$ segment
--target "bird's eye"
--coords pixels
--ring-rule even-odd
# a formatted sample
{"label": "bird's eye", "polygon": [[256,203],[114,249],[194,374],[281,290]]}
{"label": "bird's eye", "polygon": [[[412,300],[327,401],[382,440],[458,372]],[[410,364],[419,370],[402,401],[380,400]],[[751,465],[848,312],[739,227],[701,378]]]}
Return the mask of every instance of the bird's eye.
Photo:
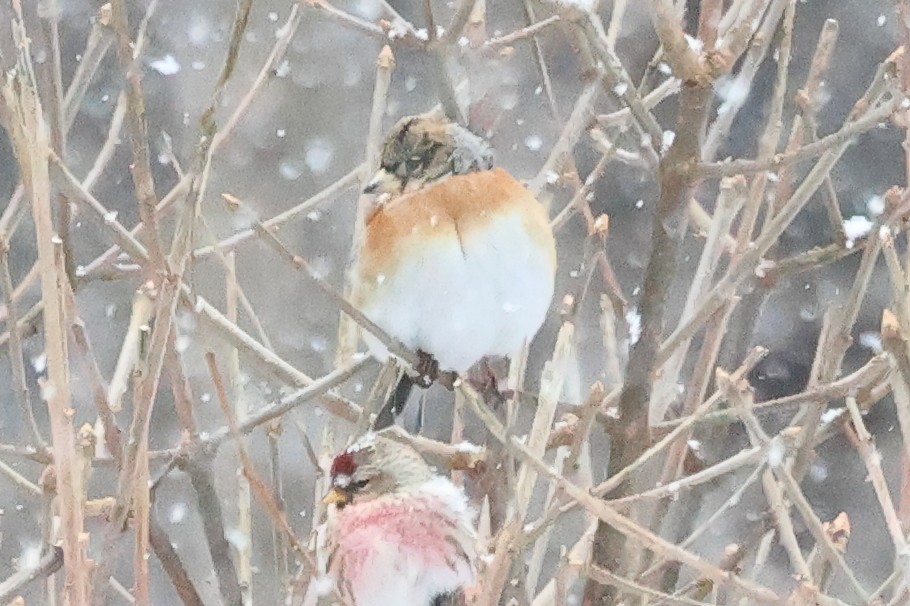
{"label": "bird's eye", "polygon": [[350,487],[351,489],[355,490],[359,490],[363,488],[368,484],[369,480],[358,480],[360,481],[355,481],[351,482]]}
{"label": "bird's eye", "polygon": [[412,158],[406,161],[405,166],[406,173],[410,176],[414,175],[424,166],[420,158]]}

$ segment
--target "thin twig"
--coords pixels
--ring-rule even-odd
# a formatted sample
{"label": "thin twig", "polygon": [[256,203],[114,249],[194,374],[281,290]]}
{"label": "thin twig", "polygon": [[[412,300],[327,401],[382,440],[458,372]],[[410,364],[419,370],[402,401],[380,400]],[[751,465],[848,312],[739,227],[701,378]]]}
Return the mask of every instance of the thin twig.
{"label": "thin twig", "polygon": [[717,583],[735,587],[758,603],[778,604],[780,597],[767,588],[725,571],[663,539],[620,514],[606,503],[568,480],[534,455],[517,437],[509,437],[505,432],[503,427],[488,408],[475,395],[469,399],[475,411],[493,435],[518,457],[535,468],[538,474],[554,483],[571,498],[599,519],[646,547],[666,554],[693,568],[701,574]]}
{"label": "thin twig", "polygon": [[[637,459],[648,448],[648,404],[653,386],[654,373],[662,362],[656,356],[663,334],[668,294],[677,270],[677,252],[685,235],[687,207],[695,182],[686,167],[692,158],[699,158],[702,135],[711,97],[710,83],[695,84],[691,82],[684,86],[680,95],[680,112],[677,118],[676,137],[661,162],[661,191],[653,221],[652,246],[640,299],[641,335],[631,350],[619,405],[620,427],[612,440],[608,475],[613,476]],[[625,534],[611,528],[602,520],[597,532],[592,553],[594,564],[618,573],[624,551]],[[586,599],[598,602],[607,599],[611,592],[592,581],[586,586]],[[631,492],[631,483],[623,482],[613,497]]]}
{"label": "thin twig", "polygon": [[[656,354],[657,364],[662,363],[679,344],[694,334],[705,320],[713,314],[735,291],[737,286],[747,277],[754,274],[755,269],[793,219],[812,197],[826,176],[847,149],[848,143],[840,143],[824,153],[791,197],[772,220],[767,223],[762,233],[756,241],[729,270],[726,276],[716,283],[712,290],[704,299],[690,321],[679,325],[674,331],[662,344]],[[900,99],[893,99],[875,110],[870,111],[865,117],[878,112],[889,115],[898,107]]]}
{"label": "thin twig", "polygon": [[[364,165],[358,165],[335,182],[323,190],[312,196],[303,202],[273,217],[262,222],[262,226],[273,231],[277,229],[296,217],[305,215],[308,210],[324,202],[333,198],[356,182],[363,175]],[[214,253],[214,246],[218,247],[224,253],[234,250],[239,245],[256,237],[258,232],[254,229],[247,229],[238,232],[212,246],[200,247],[193,252],[193,259],[200,259]]]}
{"label": "thin twig", "polygon": [[70,392],[66,333],[68,324],[62,287],[67,277],[60,274],[57,246],[61,241],[55,235],[51,216],[50,183],[47,160],[49,151],[48,128],[43,120],[41,106],[37,94],[26,32],[20,12],[12,24],[17,45],[17,70],[2,88],[5,109],[11,114],[6,124],[20,168],[25,190],[31,202],[41,276],[47,376],[44,393],[50,417],[65,568],[65,593],[71,604],[82,606],[87,603],[91,589],[84,531],[82,478],[75,463],[75,439],[72,416],[70,412]]}
{"label": "thin twig", "polygon": [[486,49],[494,50],[509,46],[518,41],[533,37],[539,33],[560,21],[560,15],[551,15],[551,16],[514,31],[508,34],[491,38],[484,42],[483,48]]}
{"label": "thin twig", "polygon": [[13,377],[13,389],[15,396],[35,443],[43,447],[48,446],[36,422],[30,393],[25,372],[22,343],[18,328],[19,318],[9,266],[9,244],[4,235],[0,233],[0,280],[7,310],[7,323],[11,328],[9,332],[9,352],[10,364]]}
{"label": "thin twig", "polygon": [[76,118],[79,109],[91,82],[112,44],[114,38],[110,29],[110,5],[100,8],[95,18],[80,60],[64,98],[64,127],[68,132]]}
{"label": "thin twig", "polygon": [[891,115],[900,104],[901,100],[897,99],[877,107],[858,119],[845,123],[841,129],[814,142],[807,144],[792,152],[778,154],[766,160],[732,160],[714,163],[704,163],[699,166],[699,173],[706,178],[713,178],[769,171],[774,172],[784,167],[818,157],[868,131],[877,127]]}
{"label": "thin twig", "polygon": [[[238,561],[237,572],[235,579],[238,584],[243,606],[252,606],[252,563],[253,543],[251,497],[249,483],[242,475],[238,474],[236,487],[237,525],[241,538],[239,544],[235,543]],[[236,417],[241,424],[248,416],[248,403],[243,390],[239,353],[236,347],[231,347],[228,354],[228,376],[231,398],[234,404]],[[238,320],[238,300],[242,291],[237,278],[235,254],[230,252],[224,260],[225,270],[225,294],[227,318],[236,324]],[[220,580],[223,573],[219,572],[219,581],[222,586],[223,596],[225,583]],[[273,466],[273,484],[277,475]],[[276,491],[280,490],[280,484],[275,484]],[[280,494],[276,494],[276,500],[281,501]],[[209,511],[201,506],[201,511]],[[243,447],[248,447],[244,440]]]}
{"label": "thin twig", "polygon": [[[360,178],[361,188],[365,185],[379,167],[383,139],[382,118],[386,111],[391,79],[395,64],[395,59],[390,48],[386,46],[380,51],[376,61],[376,74],[366,144],[366,158]],[[357,260],[366,232],[366,219],[368,210],[373,203],[369,196],[361,193],[358,197],[350,250],[345,268],[344,295],[349,298],[353,290]],[[341,313],[337,334],[336,360],[346,358],[353,354],[356,349],[359,336],[357,325],[348,315]]]}
{"label": "thin twig", "polygon": [[52,574],[62,567],[64,559],[63,550],[59,547],[49,547],[47,551],[38,562],[37,566],[17,571],[0,583],[0,603],[6,604],[22,591],[25,587],[34,581]]}
{"label": "thin twig", "polygon": [[227,538],[223,521],[224,515],[221,505],[221,500],[216,490],[212,456],[205,454],[201,456],[193,457],[185,467],[193,487],[200,512],[206,512],[202,520],[205,537],[223,603],[242,605],[241,590],[232,556],[232,548]]}
{"label": "thin twig", "polygon": [[[299,557],[313,570],[317,570],[316,563],[309,552],[296,535],[287,520],[286,512],[281,509],[272,497],[272,492],[268,490],[256,472],[248,453],[241,440],[242,430],[233,415],[214,355],[210,351],[205,357],[215,386],[219,402],[227,420],[229,433],[236,441],[244,472],[250,483],[252,490],[265,507],[272,521],[284,534]],[[338,588],[333,590],[337,594]]]}
{"label": "thin twig", "polygon": [[324,293],[346,314],[352,318],[359,325],[367,330],[387,347],[389,352],[402,359],[412,366],[416,366],[418,361],[417,354],[409,350],[396,339],[368,318],[341,295],[313,269],[305,259],[293,253],[269,230],[262,224],[257,224],[256,228],[267,244],[298,269],[305,271],[320,289]]}
{"label": "thin twig", "polygon": [[157,201],[151,170],[145,104],[141,87],[141,76],[133,51],[133,44],[129,34],[128,14],[125,0],[111,0],[111,26],[116,35],[119,64],[126,80],[127,109],[133,158],[131,170],[140,216],[145,227],[144,236],[155,266],[164,267],[164,259],[159,238],[155,209]]}

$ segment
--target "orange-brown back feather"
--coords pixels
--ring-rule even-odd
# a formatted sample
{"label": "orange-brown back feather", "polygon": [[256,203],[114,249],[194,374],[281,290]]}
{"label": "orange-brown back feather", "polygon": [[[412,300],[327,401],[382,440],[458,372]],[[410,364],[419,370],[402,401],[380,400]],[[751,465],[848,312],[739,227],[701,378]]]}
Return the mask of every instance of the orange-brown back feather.
{"label": "orange-brown back feather", "polygon": [[469,239],[473,230],[482,230],[490,224],[491,220],[502,213],[517,212],[524,216],[528,232],[548,253],[555,270],[556,254],[552,234],[545,211],[521,183],[501,167],[490,170],[451,176],[440,182],[396,198],[377,208],[367,219],[365,243],[361,255],[361,280],[372,281],[376,276],[394,271],[396,262],[407,254],[410,246],[430,246],[433,238],[459,237],[463,241]]}

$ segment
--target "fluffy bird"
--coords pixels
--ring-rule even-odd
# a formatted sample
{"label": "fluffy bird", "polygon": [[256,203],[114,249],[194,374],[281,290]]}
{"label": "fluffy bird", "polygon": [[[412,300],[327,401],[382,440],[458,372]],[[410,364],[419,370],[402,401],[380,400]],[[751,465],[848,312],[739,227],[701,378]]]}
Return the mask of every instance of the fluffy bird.
{"label": "fluffy bird", "polygon": [[[427,114],[401,119],[385,138],[379,170],[363,190],[378,195],[377,203],[366,218],[365,236],[355,272],[354,302],[372,321],[420,355],[417,384],[427,387],[439,370],[462,373],[486,356],[511,354],[535,334],[543,323],[553,295],[556,264],[555,242],[546,212],[524,186],[506,170],[494,167],[491,148],[484,139],[436,114]],[[390,403],[398,414],[415,380],[405,374]],[[384,360],[389,353],[373,336],[366,335],[366,342],[375,356]],[[380,413],[376,428],[392,423],[391,415]]]}
{"label": "fluffy bird", "polygon": [[349,604],[358,605],[430,606],[441,603],[475,580],[476,538],[471,510],[464,493],[447,478],[434,473],[418,453],[408,446],[380,434],[370,433],[336,456],[331,465],[332,488],[323,501],[336,506],[330,509],[324,531],[325,568],[336,589]]}

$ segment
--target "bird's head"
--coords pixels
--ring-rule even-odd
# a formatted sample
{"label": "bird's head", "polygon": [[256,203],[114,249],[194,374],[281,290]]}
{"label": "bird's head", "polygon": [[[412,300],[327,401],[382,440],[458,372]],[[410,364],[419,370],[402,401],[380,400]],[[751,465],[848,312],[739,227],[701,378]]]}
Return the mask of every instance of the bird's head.
{"label": "bird's head", "polygon": [[330,471],[333,486],[322,501],[327,504],[332,503],[341,509],[349,504],[366,501],[388,494],[404,490],[433,478],[434,474],[422,457],[409,446],[378,434],[371,433],[364,436],[333,458]]}
{"label": "bird's head", "polygon": [[467,129],[448,120],[445,116],[433,112],[403,118],[391,129],[384,142],[380,160],[380,168],[364,188],[364,193],[381,193],[400,194],[408,188],[414,189],[452,174],[465,174],[473,171],[490,169],[493,165],[492,150],[487,142]]}

